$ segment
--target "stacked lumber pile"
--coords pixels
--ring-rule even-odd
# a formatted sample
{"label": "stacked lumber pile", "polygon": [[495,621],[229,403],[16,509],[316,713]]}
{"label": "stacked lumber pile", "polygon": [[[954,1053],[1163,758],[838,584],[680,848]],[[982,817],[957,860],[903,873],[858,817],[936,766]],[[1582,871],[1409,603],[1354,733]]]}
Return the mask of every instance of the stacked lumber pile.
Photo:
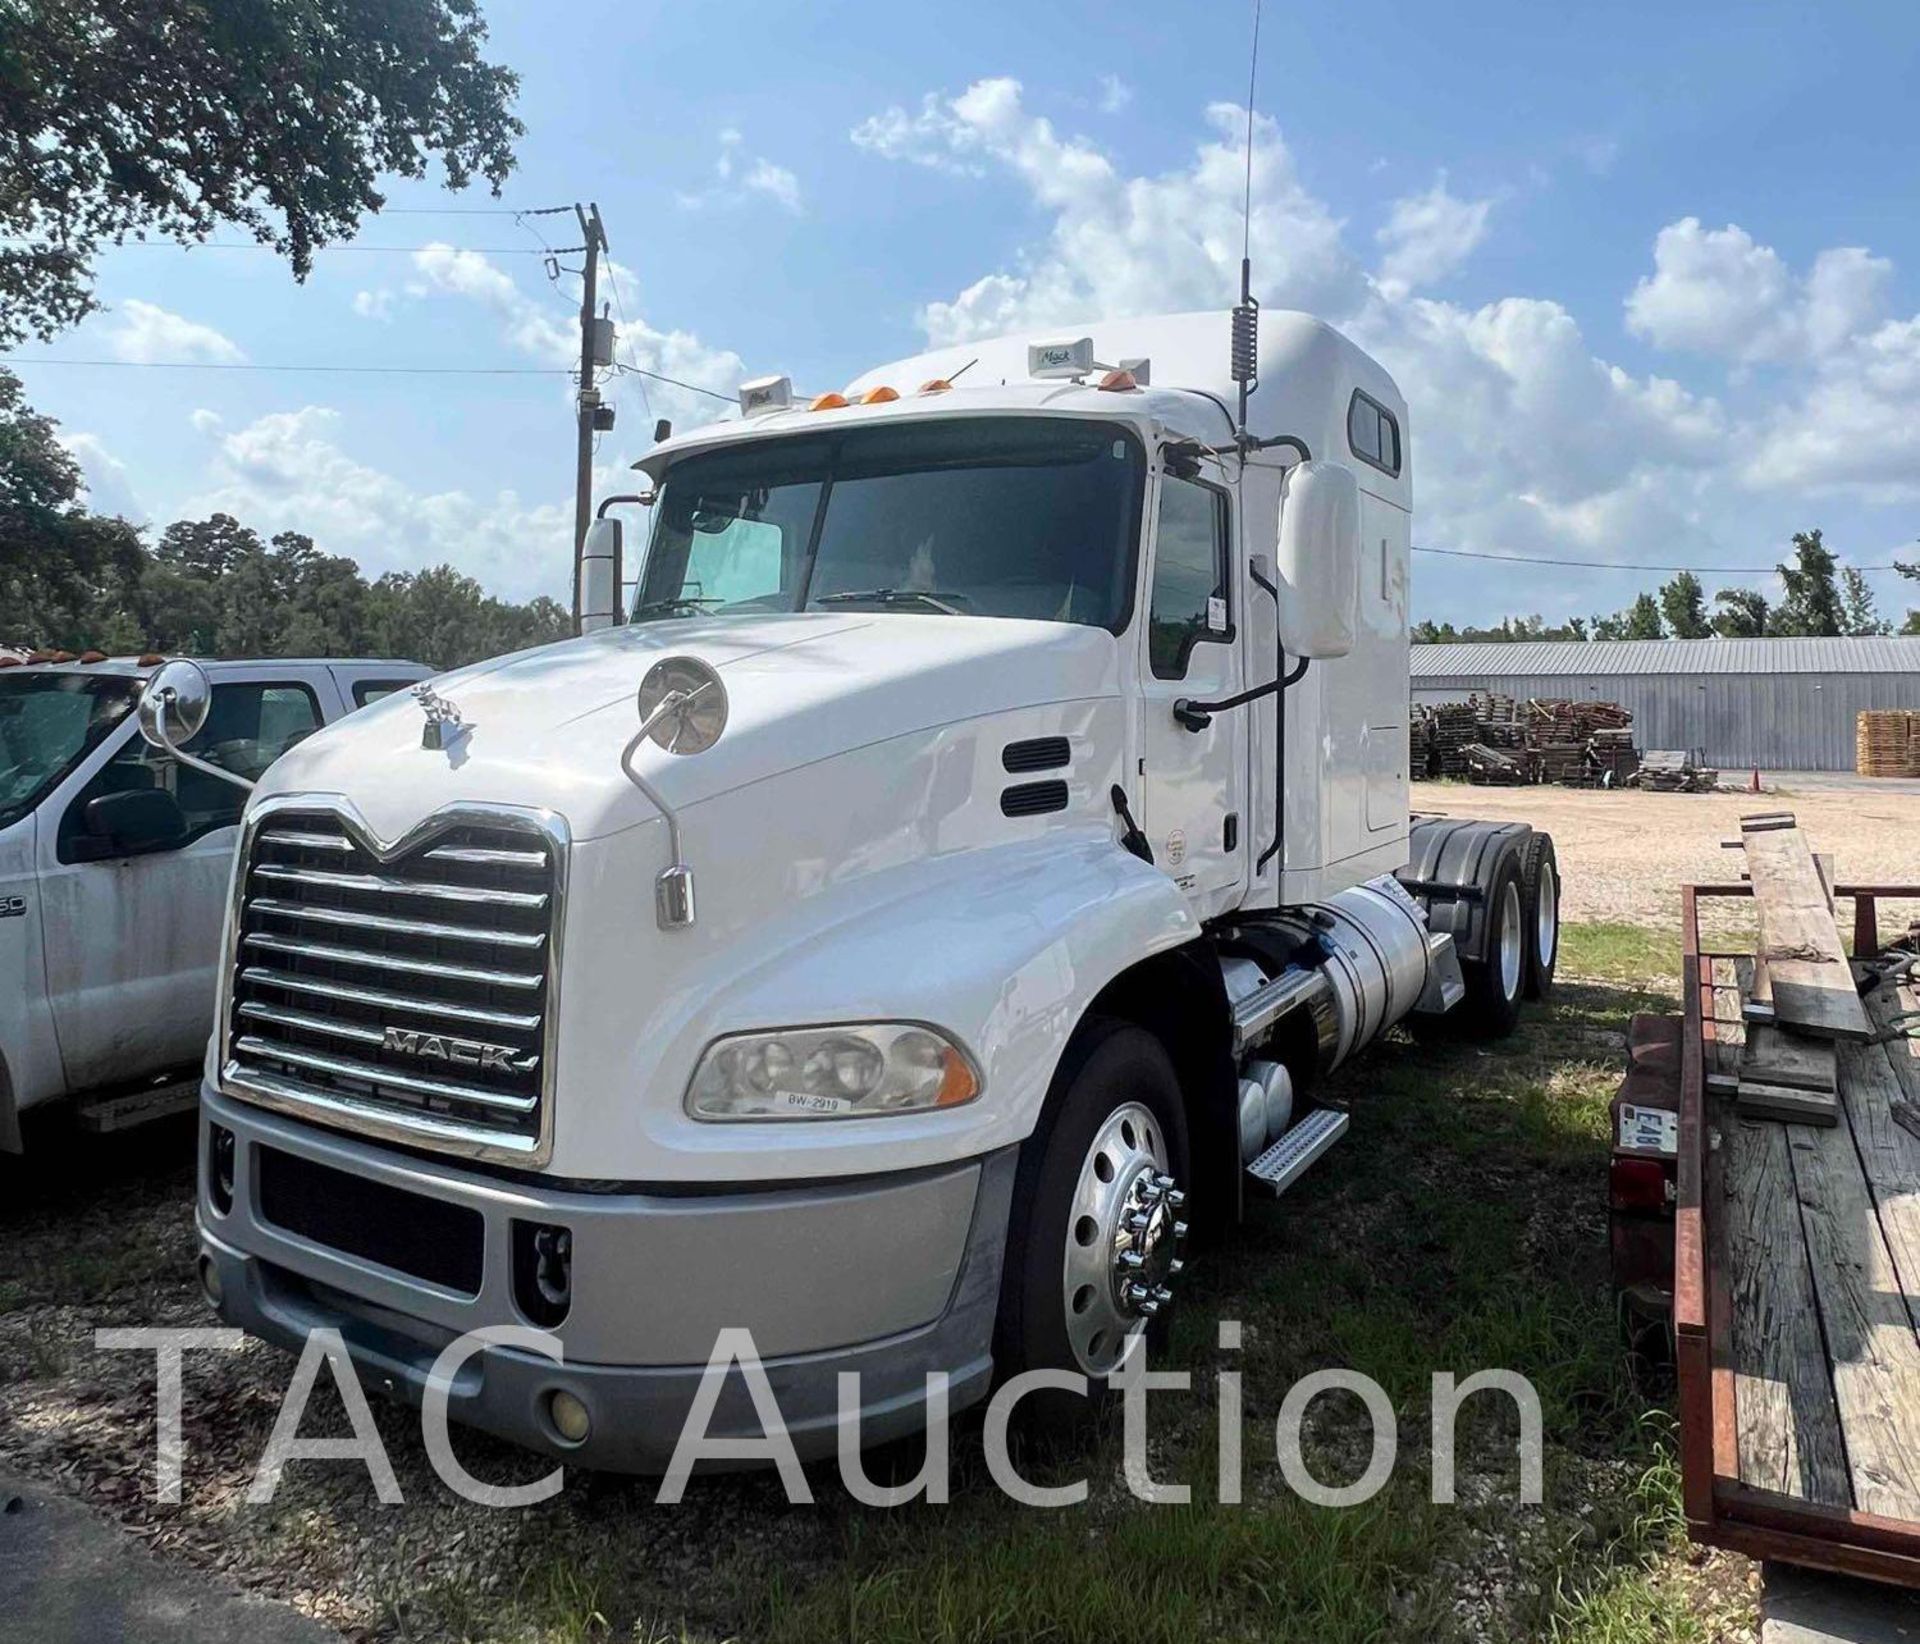
{"label": "stacked lumber pile", "polygon": [[1638,757],[1637,769],[1628,780],[1629,785],[1660,792],[1713,792],[1718,788],[1719,769],[1696,765],[1688,750],[1648,750]]}
{"label": "stacked lumber pile", "polygon": [[1510,753],[1481,743],[1469,743],[1460,751],[1466,762],[1469,780],[1479,784],[1517,786],[1529,781],[1528,768]]}
{"label": "stacked lumber pile", "polygon": [[1839,1123],[1838,1042],[1868,1043],[1874,1036],[1854,973],[1842,947],[1835,918],[1829,871],[1816,861],[1791,812],[1775,812],[1742,818],[1740,846],[1744,851],[1758,915],[1760,943],[1743,980],[1742,1014],[1746,1024],[1746,1044],[1734,1082],[1738,1109],[1747,1116],[1826,1126]]}
{"label": "stacked lumber pile", "polygon": [[1442,778],[1465,779],[1469,776],[1469,765],[1464,751],[1468,744],[1480,741],[1478,720],[1471,702],[1437,704],[1427,710],[1432,752],[1431,774]]}
{"label": "stacked lumber pile", "polygon": [[1862,711],[1857,717],[1856,740],[1858,774],[1871,777],[1920,777],[1920,712],[1894,709]]}

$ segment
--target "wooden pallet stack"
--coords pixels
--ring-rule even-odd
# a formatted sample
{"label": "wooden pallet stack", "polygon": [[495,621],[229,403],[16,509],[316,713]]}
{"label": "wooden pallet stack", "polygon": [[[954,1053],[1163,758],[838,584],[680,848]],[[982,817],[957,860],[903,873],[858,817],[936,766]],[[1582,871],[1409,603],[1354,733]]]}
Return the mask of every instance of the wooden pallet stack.
{"label": "wooden pallet stack", "polygon": [[1469,765],[1464,751],[1467,745],[1480,741],[1476,714],[1470,702],[1436,704],[1430,711],[1430,725],[1433,752],[1432,769],[1435,776],[1464,780],[1469,776]]}
{"label": "wooden pallet stack", "polygon": [[1856,745],[1858,774],[1870,777],[1920,777],[1920,712],[1897,710],[1863,710],[1857,717]]}

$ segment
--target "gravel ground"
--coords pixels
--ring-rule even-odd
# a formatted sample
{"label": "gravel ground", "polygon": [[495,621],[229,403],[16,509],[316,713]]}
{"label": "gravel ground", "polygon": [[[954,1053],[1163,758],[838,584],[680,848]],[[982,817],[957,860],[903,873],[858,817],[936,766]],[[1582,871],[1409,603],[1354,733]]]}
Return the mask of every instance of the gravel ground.
{"label": "gravel ground", "polygon": [[[1516,788],[1472,787],[1456,783],[1415,783],[1412,805],[1418,812],[1523,820],[1551,831],[1562,866],[1562,917],[1570,922],[1605,921],[1677,930],[1682,883],[1736,881],[1743,866],[1737,853],[1722,849],[1721,841],[1738,837],[1740,817],[1762,810],[1792,809],[1815,850],[1833,857],[1838,882],[1920,883],[1920,785],[1904,783],[1884,791],[1785,776],[1769,780],[1761,796],[1745,792],[1696,795],[1536,787]],[[1920,903],[1904,904],[1904,918],[1920,917]]]}

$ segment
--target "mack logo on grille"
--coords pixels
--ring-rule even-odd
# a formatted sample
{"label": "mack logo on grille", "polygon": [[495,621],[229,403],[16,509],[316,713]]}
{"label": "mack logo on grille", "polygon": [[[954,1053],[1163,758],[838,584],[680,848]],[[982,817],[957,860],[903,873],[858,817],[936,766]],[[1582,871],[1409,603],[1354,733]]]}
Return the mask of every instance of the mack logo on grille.
{"label": "mack logo on grille", "polygon": [[404,1055],[506,1072],[520,1071],[533,1065],[516,1061],[513,1048],[445,1035],[387,1026],[384,1030],[382,1049]]}

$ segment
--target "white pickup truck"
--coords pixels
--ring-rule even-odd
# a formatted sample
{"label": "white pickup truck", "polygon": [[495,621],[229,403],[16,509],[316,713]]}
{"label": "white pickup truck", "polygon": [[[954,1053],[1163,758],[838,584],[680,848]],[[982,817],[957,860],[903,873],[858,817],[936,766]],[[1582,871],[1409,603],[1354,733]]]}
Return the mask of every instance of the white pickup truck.
{"label": "white pickup truck", "polygon": [[[0,1151],[21,1149],[20,1113],[67,1096],[95,1128],[118,1128],[192,1103],[214,997],[220,927],[245,789],[155,749],[137,732],[135,707],[160,658],[0,664]],[[271,660],[205,663],[213,691],[208,721],[187,750],[250,782],[306,735],[377,697],[427,677],[430,669],[402,661]]]}
{"label": "white pickup truck", "polygon": [[[624,621],[610,607],[621,549],[611,520],[590,533],[589,635],[458,672],[320,732],[272,766],[245,813],[202,1104],[201,1283],[224,1318],[289,1347],[333,1327],[371,1383],[420,1400],[442,1350],[482,1326],[537,1326],[559,1340],[563,1364],[524,1344],[480,1343],[444,1386],[455,1417],[589,1467],[664,1469],[723,1328],[748,1328],[799,1454],[832,1453],[839,1374],[857,1372],[862,1438],[876,1443],[924,1421],[927,1373],[945,1372],[956,1409],[1015,1371],[1062,1370],[1102,1389],[1135,1333],[1175,1301],[1188,1235],[1234,1224],[1246,1193],[1282,1191],[1342,1137],[1350,1117],[1323,1077],[1412,1013],[1499,1035],[1553,979],[1559,888],[1550,839],[1523,826],[1408,816],[1409,410],[1389,374],[1350,341],[1308,316],[1243,308],[984,342],[899,361],[809,401],[775,378],[744,385],[740,418],[666,437],[641,459],[654,521]],[[759,1438],[762,1424],[736,1367],[707,1426],[710,1438]]]}

